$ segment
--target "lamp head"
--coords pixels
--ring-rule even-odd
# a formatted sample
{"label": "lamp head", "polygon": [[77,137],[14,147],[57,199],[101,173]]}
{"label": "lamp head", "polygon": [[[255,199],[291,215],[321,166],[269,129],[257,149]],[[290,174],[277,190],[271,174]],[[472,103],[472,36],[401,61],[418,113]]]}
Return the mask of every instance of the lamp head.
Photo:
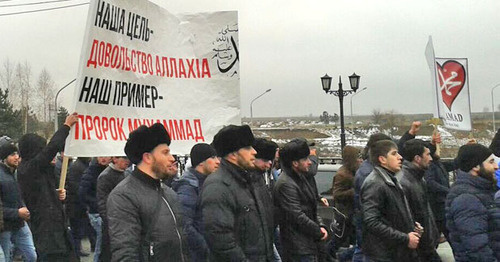
{"label": "lamp head", "polygon": [[324,75],[326,76],[321,77],[322,87],[325,92],[328,93],[329,89],[330,91],[331,85],[332,78],[326,74]]}
{"label": "lamp head", "polygon": [[354,75],[349,76],[350,86],[351,84],[351,89],[355,91],[356,92],[359,87],[359,84],[360,76],[359,76],[354,73],[352,74]]}

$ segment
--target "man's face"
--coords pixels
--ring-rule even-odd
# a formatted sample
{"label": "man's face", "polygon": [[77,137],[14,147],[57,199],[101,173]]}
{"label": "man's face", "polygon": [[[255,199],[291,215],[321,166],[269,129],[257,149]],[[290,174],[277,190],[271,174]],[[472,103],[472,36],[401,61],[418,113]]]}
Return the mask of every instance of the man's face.
{"label": "man's face", "polygon": [[18,152],[15,152],[6,157],[5,164],[11,168],[17,168],[19,164],[19,157]]}
{"label": "man's face", "polygon": [[99,165],[103,166],[107,166],[111,161],[111,157],[97,157],[97,161]]}
{"label": "man's face", "polygon": [[259,158],[258,158],[256,159],[255,160],[255,168],[258,170],[263,172],[270,169],[272,164],[272,161]]}
{"label": "man's face", "polygon": [[293,168],[295,172],[303,174],[308,172],[310,167],[312,163],[309,158],[310,157],[306,157],[299,160],[293,161],[292,162],[292,168]]}
{"label": "man's face", "polygon": [[402,158],[402,157],[398,152],[397,148],[392,148],[385,157],[380,155],[379,159],[381,166],[389,170],[390,171],[395,173],[401,170]]}
{"label": "man's face", "polygon": [[497,163],[496,163],[493,155],[492,155],[486,159],[480,166],[479,172],[479,176],[480,176],[489,180],[496,185],[497,181],[495,174],[495,173],[498,168],[498,167]]}
{"label": "man's face", "polygon": [[130,165],[130,162],[128,158],[118,157],[114,157],[113,160],[114,164],[117,169],[124,170]]}
{"label": "man's face", "polygon": [[432,160],[432,155],[431,157],[430,151],[426,146],[422,155],[423,156],[416,156],[416,160],[417,164],[421,169],[426,170],[428,169]]}
{"label": "man's face", "polygon": [[177,163],[175,159],[171,153],[168,144],[161,144],[157,146],[153,150],[150,154],[151,154],[153,160],[152,165],[152,170],[159,179],[163,179],[177,175]]}
{"label": "man's face", "polygon": [[220,163],[220,159],[216,156],[206,159],[203,163],[202,161],[203,169],[203,174],[208,175],[214,172],[218,169]]}
{"label": "man's face", "polygon": [[255,166],[255,156],[257,152],[256,151],[252,146],[248,146],[248,147],[241,148],[235,153],[236,159],[236,164],[240,167],[246,170],[253,169]]}

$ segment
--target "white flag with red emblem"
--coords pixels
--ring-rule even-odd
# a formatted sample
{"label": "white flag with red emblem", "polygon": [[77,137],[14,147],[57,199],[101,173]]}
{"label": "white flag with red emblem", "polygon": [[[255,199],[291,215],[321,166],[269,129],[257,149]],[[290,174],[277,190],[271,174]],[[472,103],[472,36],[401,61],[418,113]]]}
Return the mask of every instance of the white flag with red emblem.
{"label": "white flag with red emblem", "polygon": [[436,107],[434,111],[434,116],[442,119],[444,126],[451,129],[463,131],[472,131],[470,107],[470,100],[468,78],[468,63],[467,58],[435,58],[431,37],[430,36],[428,42],[425,54],[431,73],[431,77],[435,92],[433,92],[435,95]]}

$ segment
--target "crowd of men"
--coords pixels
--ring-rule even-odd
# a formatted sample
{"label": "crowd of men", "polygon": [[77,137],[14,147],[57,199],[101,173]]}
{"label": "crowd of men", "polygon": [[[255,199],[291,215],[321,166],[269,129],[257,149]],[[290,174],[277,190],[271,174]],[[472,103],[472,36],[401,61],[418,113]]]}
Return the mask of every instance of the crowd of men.
{"label": "crowd of men", "polygon": [[[452,163],[443,163],[439,156],[440,135],[433,135],[431,142],[415,139],[421,124],[416,121],[397,143],[385,134],[373,134],[363,150],[348,146],[343,150],[343,164],[332,182],[333,203],[329,202],[319,194],[315,178],[318,168],[318,157],[306,139],[296,138],[279,147],[275,142],[254,136],[249,126],[229,125],[218,131],[211,144],[199,143],[192,147],[189,157],[189,165],[179,178],[178,163],[170,150],[171,138],[163,125],[142,126],[130,133],[122,156],[87,158],[79,158],[71,164],[65,189],[58,189],[57,154],[63,150],[65,140],[78,118],[76,113],[69,116],[49,142],[35,134],[26,134],[16,143],[5,137],[0,138],[0,195],[2,203],[0,225],[0,261],[12,261],[18,254],[26,261],[79,261],[80,257],[90,255],[81,248],[81,238],[89,237],[96,261],[336,261],[441,261],[436,249],[443,237],[451,244],[456,261],[500,261],[500,195],[495,172],[499,169],[494,157],[500,153],[500,129],[489,148],[473,142],[463,145]],[[319,215],[318,207],[332,204],[346,219],[342,236],[336,235]],[[457,177],[450,189],[448,170],[457,170]]]}

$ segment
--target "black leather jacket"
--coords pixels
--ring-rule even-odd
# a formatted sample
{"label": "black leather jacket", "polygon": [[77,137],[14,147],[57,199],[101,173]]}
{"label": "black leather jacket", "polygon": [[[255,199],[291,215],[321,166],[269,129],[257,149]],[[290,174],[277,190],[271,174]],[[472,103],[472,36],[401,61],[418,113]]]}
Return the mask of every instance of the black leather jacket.
{"label": "black leather jacket", "polygon": [[420,240],[418,248],[425,252],[425,251],[434,250],[437,244],[439,233],[428,199],[427,187],[423,178],[425,170],[420,169],[410,162],[404,160],[403,167],[403,171],[398,179],[399,180],[407,198],[414,220],[420,223],[424,228],[424,233]]}
{"label": "black leather jacket", "polygon": [[289,252],[289,254],[312,255],[319,255],[318,250],[320,241],[322,236],[321,227],[325,227],[317,213],[317,194],[314,188],[307,181],[306,175],[300,175],[289,169],[284,167],[282,172],[278,179],[274,189],[274,201],[276,209],[276,215],[280,229],[280,235],[284,251]]}
{"label": "black leather jacket", "polygon": [[392,173],[378,166],[377,165],[364,182],[361,188],[360,196],[363,215],[363,240],[362,245],[363,251],[371,260],[380,261],[419,261],[415,251],[408,248],[409,239],[408,233],[414,231],[414,223],[402,188]]}

